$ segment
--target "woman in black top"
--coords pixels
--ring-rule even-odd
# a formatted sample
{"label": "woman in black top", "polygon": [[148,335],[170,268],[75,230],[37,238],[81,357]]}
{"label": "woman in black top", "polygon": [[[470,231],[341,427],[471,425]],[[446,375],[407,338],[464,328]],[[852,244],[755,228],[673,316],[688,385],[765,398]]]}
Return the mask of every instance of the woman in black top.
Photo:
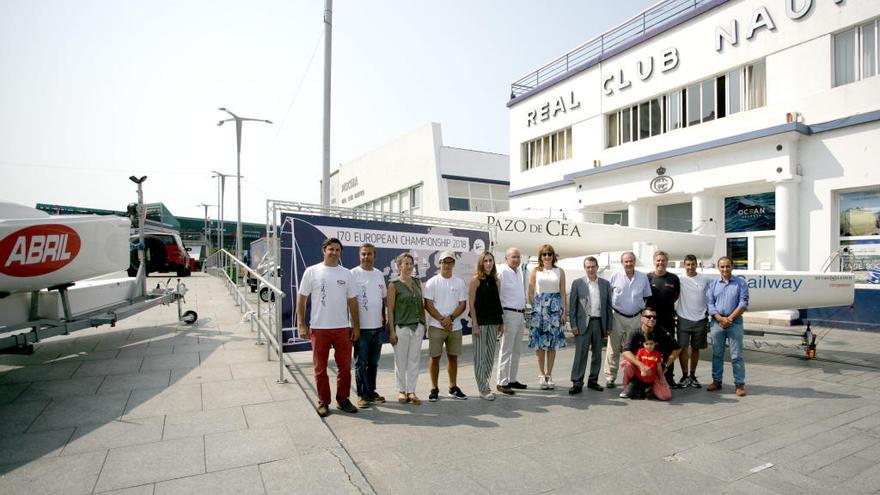
{"label": "woman in black top", "polygon": [[486,400],[494,400],[495,396],[489,385],[489,378],[491,374],[495,355],[497,337],[503,334],[502,310],[499,293],[499,285],[494,256],[488,251],[480,255],[475,274],[469,285],[469,293],[468,300],[473,331],[474,367],[476,380],[481,397]]}

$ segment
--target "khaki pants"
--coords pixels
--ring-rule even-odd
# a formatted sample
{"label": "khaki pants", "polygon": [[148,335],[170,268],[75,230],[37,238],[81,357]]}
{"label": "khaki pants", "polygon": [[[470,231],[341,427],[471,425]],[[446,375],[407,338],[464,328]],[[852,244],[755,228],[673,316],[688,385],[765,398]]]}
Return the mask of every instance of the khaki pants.
{"label": "khaki pants", "polygon": [[632,334],[640,329],[640,319],[639,315],[628,318],[616,312],[613,312],[611,330],[608,341],[604,371],[606,383],[614,382],[617,376],[621,352],[623,351]]}

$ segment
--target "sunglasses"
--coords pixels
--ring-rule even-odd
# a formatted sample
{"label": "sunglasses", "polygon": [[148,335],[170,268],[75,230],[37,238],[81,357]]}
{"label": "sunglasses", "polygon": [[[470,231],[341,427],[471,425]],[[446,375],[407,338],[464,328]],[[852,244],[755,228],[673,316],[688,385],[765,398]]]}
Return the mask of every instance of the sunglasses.
{"label": "sunglasses", "polygon": [[655,315],[642,315],[643,318],[651,320],[654,320],[658,317]]}
{"label": "sunglasses", "polygon": [[554,256],[554,253],[550,252],[544,252],[546,253],[541,253],[541,256]]}

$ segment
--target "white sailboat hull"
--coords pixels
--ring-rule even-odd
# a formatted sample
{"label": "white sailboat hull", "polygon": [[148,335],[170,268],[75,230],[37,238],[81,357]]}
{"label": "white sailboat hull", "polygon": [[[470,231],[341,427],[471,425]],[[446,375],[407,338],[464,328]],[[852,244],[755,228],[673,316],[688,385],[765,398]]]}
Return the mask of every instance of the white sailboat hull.
{"label": "white sailboat hull", "polygon": [[126,218],[111,216],[77,215],[65,216],[50,216],[38,211],[15,205],[0,205],[0,292],[12,293],[30,291],[78,281],[126,269],[129,265],[129,239],[130,221]]}
{"label": "white sailboat hull", "polygon": [[643,243],[652,244],[665,251],[674,259],[681,259],[687,254],[693,254],[700,258],[711,258],[715,247],[715,236],[689,233],[601,224],[588,222],[542,218],[531,218],[513,213],[490,213],[450,211],[449,216],[457,219],[486,224],[490,229],[495,231],[495,252],[502,252],[511,247],[518,247],[526,254],[534,255],[542,244],[551,244],[559,256],[576,256],[582,253],[588,253],[627,250],[632,249],[634,243]]}

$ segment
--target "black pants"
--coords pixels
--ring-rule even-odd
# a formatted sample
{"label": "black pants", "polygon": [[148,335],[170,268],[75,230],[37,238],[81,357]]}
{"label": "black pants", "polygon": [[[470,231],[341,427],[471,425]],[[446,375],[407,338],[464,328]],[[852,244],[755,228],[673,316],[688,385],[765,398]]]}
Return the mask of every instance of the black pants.
{"label": "black pants", "polygon": [[643,382],[637,375],[633,375],[629,382],[627,386],[626,393],[630,398],[646,398],[646,392],[652,388],[652,383]]}

